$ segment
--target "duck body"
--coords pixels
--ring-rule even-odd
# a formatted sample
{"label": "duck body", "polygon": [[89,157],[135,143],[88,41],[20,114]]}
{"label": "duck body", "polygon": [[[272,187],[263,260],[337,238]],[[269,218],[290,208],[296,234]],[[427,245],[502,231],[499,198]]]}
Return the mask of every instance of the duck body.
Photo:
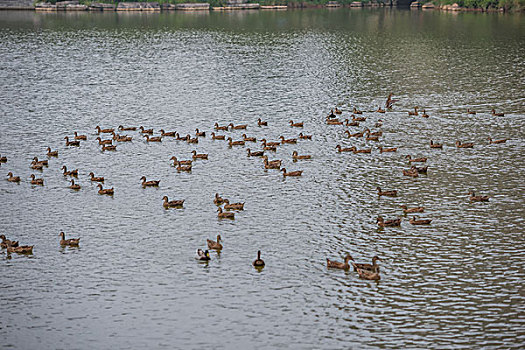
{"label": "duck body", "polygon": [[214,204],[218,205],[222,205],[224,203],[225,199],[221,198],[217,192],[215,195],[214,202]]}
{"label": "duck body", "polygon": [[222,130],[226,131],[228,130],[228,126],[219,126],[219,124],[217,123],[215,123],[214,128],[216,130]]}
{"label": "duck body", "polygon": [[207,261],[211,260],[208,250],[203,251],[202,249],[198,249],[197,252],[196,259],[200,261]]}
{"label": "duck body", "polygon": [[101,127],[97,125],[95,128],[96,129],[98,134],[103,133],[110,133],[114,132],[114,128],[111,128],[101,129]]}
{"label": "duck body", "polygon": [[413,177],[417,177],[419,176],[419,172],[414,168],[410,168],[409,170],[403,169],[403,175],[406,176]]}
{"label": "duck body", "polygon": [[245,141],[243,140],[235,141],[234,142],[230,136],[228,139],[228,143],[230,147],[235,146],[241,146],[245,145]]}
{"label": "duck body", "polygon": [[355,138],[363,137],[365,133],[363,130],[363,132],[351,133],[347,130],[346,129],[345,134],[346,134],[348,138],[357,137]]}
{"label": "duck body", "polygon": [[404,158],[408,159],[409,162],[426,162],[427,160],[427,158],[426,157],[412,158],[411,155],[408,155]]}
{"label": "duck body", "polygon": [[7,246],[7,251],[8,253],[27,254],[32,254],[33,252],[33,246],[31,246],[25,245],[27,246],[16,246],[18,247]]}
{"label": "duck body", "polygon": [[222,250],[223,247],[221,243],[220,244],[221,238],[221,236],[219,235],[217,235],[217,241],[212,241],[214,240],[207,239],[207,245],[209,249],[218,250]]}
{"label": "duck body", "polygon": [[77,140],[73,141],[69,141],[69,139],[67,136],[63,139],[66,140],[66,146],[80,146],[80,141]]}
{"label": "duck body", "polygon": [[304,125],[304,123],[302,122],[293,122],[293,120],[290,120],[289,123],[292,127],[303,127]]}
{"label": "duck body", "polygon": [[260,157],[264,156],[264,151],[261,151],[251,152],[251,149],[248,148],[247,150],[249,158],[251,156],[256,156]]}
{"label": "duck body", "polygon": [[264,164],[268,166],[273,169],[280,169],[281,164],[282,166],[282,161],[280,160],[275,160],[269,161],[267,156],[263,156]]}
{"label": "duck body", "polygon": [[286,168],[283,168],[279,170],[282,171],[284,177],[295,177],[302,176],[303,171],[297,171],[287,172]]}
{"label": "duck body", "polygon": [[58,157],[58,150],[52,151],[50,147],[47,147],[47,156],[50,157]]}
{"label": "duck body", "polygon": [[491,112],[493,116],[500,116],[500,117],[504,116],[504,113],[496,113],[494,108],[493,110],[492,108]]}
{"label": "duck body", "polygon": [[32,163],[33,164],[40,164],[47,167],[49,165],[48,160],[41,160],[41,161],[37,158],[39,157],[34,157]]}
{"label": "duck body", "polygon": [[176,170],[179,172],[183,171],[186,172],[191,172],[192,170],[192,165],[187,165],[185,166],[181,164],[183,163],[177,162]]}
{"label": "duck body", "polygon": [[64,177],[65,176],[70,176],[77,177],[78,175],[78,169],[73,169],[75,170],[68,171],[66,166],[64,165],[62,168]]}
{"label": "duck body", "polygon": [[353,114],[362,114],[362,111],[358,110],[354,107],[353,108]]}
{"label": "duck body", "polygon": [[31,184],[34,185],[39,185],[43,186],[44,184],[44,180],[41,178],[36,178],[34,174],[31,174]]}
{"label": "duck body", "polygon": [[411,167],[411,171],[416,171],[420,174],[427,174],[428,168],[428,166],[421,167],[413,166]]}
{"label": "duck body", "polygon": [[265,139],[261,139],[261,141],[264,147],[276,147],[282,144],[280,143],[282,142],[267,142],[267,140]]}
{"label": "duck body", "polygon": [[431,223],[432,219],[420,219],[415,216],[410,219],[409,218],[409,223],[413,225],[427,225]]}
{"label": "duck body", "polygon": [[116,145],[102,145],[102,151],[116,151],[117,147]]}
{"label": "duck body", "polygon": [[150,137],[149,134],[145,134],[146,142],[162,142],[162,136]]}
{"label": "duck body", "polygon": [[384,148],[381,146],[377,147],[379,148],[380,153],[393,152],[397,152],[398,147],[388,148]]}
{"label": "duck body", "polygon": [[12,172],[10,172],[6,175],[8,176],[7,181],[12,182],[18,182],[16,183],[20,182],[20,177],[18,176],[13,176]]}
{"label": "duck body", "polygon": [[114,194],[114,188],[110,188],[104,189],[101,184],[98,184],[98,189],[99,187],[98,194],[101,195],[106,195],[113,196]]}
{"label": "duck body", "polygon": [[301,132],[298,137],[301,139],[307,140],[311,140],[312,139],[312,135],[308,135],[304,134]]}
{"label": "duck body", "polygon": [[162,137],[175,137],[176,133],[176,131],[166,132],[162,129],[158,130],[160,131]]}
{"label": "duck body", "polygon": [[430,142],[430,148],[437,149],[441,149],[443,148],[443,144],[435,143],[434,143],[432,139]]}
{"label": "duck body", "polygon": [[195,135],[198,137],[204,137],[206,136],[206,132],[204,131],[199,131],[199,130],[197,127],[195,130]]}
{"label": "duck body", "polygon": [[305,160],[310,159],[313,157],[310,155],[299,155],[297,151],[293,151],[292,156],[293,160]]}
{"label": "duck body", "polygon": [[215,140],[225,140],[225,135],[217,135],[213,132],[210,134],[212,135],[212,139]]}
{"label": "duck body", "polygon": [[472,143],[463,143],[460,141],[456,141],[456,143],[455,143],[457,148],[473,148],[474,144]]}
{"label": "duck body", "polygon": [[228,199],[224,199],[224,209],[227,210],[244,210],[244,205],[245,203],[230,203]]}
{"label": "duck body", "polygon": [[6,163],[7,161],[7,157],[5,156],[1,156],[0,159],[0,163]]}
{"label": "duck body", "polygon": [[119,125],[118,129],[122,131],[134,131],[138,128],[134,127],[125,127],[121,125]]}
{"label": "duck body", "polygon": [[59,235],[61,236],[60,245],[63,246],[79,246],[79,244],[80,238],[72,239],[65,239],[65,233],[61,231]]}
{"label": "duck body", "polygon": [[19,242],[18,241],[14,241],[7,239],[5,235],[0,235],[0,239],[2,239],[2,243],[1,241],[0,246],[2,248],[6,248],[9,246],[13,247],[17,247],[19,246]]}
{"label": "duck body", "polygon": [[241,130],[247,129],[247,124],[241,125],[235,125],[232,123],[231,122],[228,126],[233,130],[238,130],[243,129]]}
{"label": "duck body", "polygon": [[185,200],[175,200],[169,201],[168,197],[164,195],[163,200],[163,205],[165,208],[182,207],[184,203]]}
{"label": "duck body", "polygon": [[467,114],[476,115],[476,112],[475,111],[471,111],[468,107],[467,110]]}
{"label": "duck body", "polygon": [[485,196],[481,195],[476,196],[474,192],[472,191],[471,190],[468,194],[470,195],[470,201],[473,202],[488,202],[489,200],[489,196]]}
{"label": "duck body", "polygon": [[353,267],[354,267],[354,271],[357,271],[358,269],[372,271],[370,272],[375,272],[379,273],[380,272],[380,268],[378,264],[377,266],[377,260],[381,260],[378,256],[374,256],[372,259],[372,264],[364,263],[352,263]]}
{"label": "duck body", "polygon": [[75,190],[77,191],[81,189],[81,186],[79,184],[75,184],[74,179],[71,179],[71,185],[69,187],[70,189]]}
{"label": "duck body", "polygon": [[355,146],[351,147],[351,149],[354,154],[367,154],[371,153],[371,148],[365,149],[358,149]]}
{"label": "duck body", "polygon": [[192,165],[193,160],[178,160],[176,156],[173,156],[169,159],[174,161],[173,166],[182,165]]}
{"label": "duck body", "polygon": [[261,118],[258,118],[258,126],[268,126],[268,125],[267,121],[262,121]]}
{"label": "duck body", "polygon": [[401,218],[386,220],[380,216],[377,217],[376,223],[381,227],[393,227],[400,226],[401,222]]}
{"label": "duck body", "polygon": [[399,207],[403,208],[403,211],[405,214],[410,213],[417,213],[424,212],[424,207],[415,207],[409,208],[405,205],[402,205]]}
{"label": "duck body", "polygon": [[142,186],[145,187],[154,187],[159,186],[160,180],[154,180],[146,181],[146,177],[144,176],[140,179],[142,182]]}
{"label": "duck body", "polygon": [[97,137],[96,140],[98,141],[99,145],[110,145],[112,144],[112,140],[111,139],[103,140],[99,137]]}
{"label": "duck body", "polygon": [[140,129],[140,133],[145,134],[153,134],[153,130],[152,128],[148,129],[146,129],[142,126],[140,126],[139,129]]}
{"label": "duck body", "polygon": [[94,173],[92,172],[89,173],[90,179],[91,181],[96,182],[104,182],[104,177],[95,177]]}
{"label": "duck body", "polygon": [[380,275],[378,271],[376,272],[365,269],[358,268],[357,269],[356,264],[353,264],[355,270],[357,271],[360,278],[370,280],[380,280]]}
{"label": "duck body", "polygon": [[385,196],[396,197],[397,195],[397,190],[383,191],[382,190],[380,187],[378,187],[376,188],[378,192],[378,196]]}
{"label": "duck body", "polygon": [[218,211],[218,218],[221,219],[225,219],[223,218],[230,219],[234,219],[235,217],[235,213],[231,212],[223,212],[221,207],[219,207],[217,211]]}
{"label": "duck body", "polygon": [[347,148],[343,148],[339,145],[337,145],[336,148],[339,153],[344,152],[351,152],[353,151],[353,147]]}
{"label": "duck body", "polygon": [[114,140],[117,142],[131,142],[133,138],[131,136],[115,134],[113,137],[113,141]]}
{"label": "duck body", "polygon": [[344,263],[326,258],[327,266],[329,268],[335,268],[339,269],[348,270],[350,267],[349,261],[354,259],[348,254],[345,256]]}
{"label": "duck body", "polygon": [[284,136],[280,136],[281,142],[283,144],[287,143],[290,144],[295,144],[297,143],[297,139],[285,139]]}
{"label": "duck body", "polygon": [[419,115],[418,111],[418,107],[416,107],[418,106],[414,107],[414,112],[409,111],[408,114],[410,116],[417,116]]}
{"label": "duck body", "polygon": [[194,150],[193,149],[192,154],[193,159],[208,159],[208,154],[196,154],[198,153]]}
{"label": "duck body", "polygon": [[490,136],[488,139],[490,144],[499,144],[506,143],[507,139],[505,139],[493,140]]}
{"label": "duck body", "polygon": [[257,268],[260,268],[265,266],[265,262],[261,259],[261,251],[259,250],[257,255],[257,259],[253,261],[252,265]]}
{"label": "duck body", "polygon": [[256,137],[249,137],[245,134],[242,135],[244,141],[247,142],[256,142]]}
{"label": "duck body", "polygon": [[75,130],[74,135],[74,139],[77,140],[87,140],[87,136],[85,135],[79,135]]}

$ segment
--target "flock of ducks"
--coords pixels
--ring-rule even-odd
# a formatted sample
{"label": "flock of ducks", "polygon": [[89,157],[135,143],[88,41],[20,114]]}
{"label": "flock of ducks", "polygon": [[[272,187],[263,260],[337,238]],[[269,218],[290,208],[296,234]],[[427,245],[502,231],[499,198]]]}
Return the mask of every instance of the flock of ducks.
{"label": "flock of ducks", "polygon": [[[260,139],[261,149],[253,151],[247,147],[247,157],[261,157],[263,169],[273,169],[283,173],[283,177],[302,177],[303,170],[287,171],[281,159],[269,160],[267,153],[276,151],[278,147],[288,144],[296,145],[298,140],[311,140],[313,136],[301,133],[296,138],[286,138],[281,135],[278,141],[269,141],[265,138]],[[197,144],[200,137],[206,137],[206,132],[195,128],[195,137],[188,135],[182,136],[174,131],[159,130],[160,136],[153,136],[154,130],[142,127],[125,127],[121,125],[117,128],[118,132],[131,131],[138,131],[146,143],[155,142],[162,142],[164,138],[169,137],[192,144]],[[327,267],[348,270],[351,265],[361,278],[369,280],[380,280],[380,271],[377,262],[381,258],[374,256],[371,264],[363,263],[355,263],[351,255],[347,254],[343,263],[326,258]],[[257,139],[243,132],[242,139],[237,140],[220,133],[221,131],[248,130],[248,124],[233,124],[221,125],[214,123],[214,130],[211,134],[212,140],[220,140],[227,141],[229,148],[243,146],[249,143],[257,144]],[[133,136],[118,134],[113,127],[104,129],[97,125],[96,128],[98,136],[96,140],[102,151],[116,151],[118,143],[133,141]],[[233,203],[216,193],[213,201],[217,208],[217,218],[234,220],[236,214],[244,210],[244,203]],[[363,116],[363,112],[353,108],[351,116],[343,121],[338,118],[343,112],[336,107],[326,118],[327,125],[339,125],[351,127],[359,127],[361,122],[366,121],[367,117]],[[178,172],[191,172],[194,161],[208,159],[208,155],[193,150],[191,158],[182,160],[173,155],[170,159]],[[414,157],[406,154],[405,158],[410,165],[410,169],[401,169],[405,176],[416,177],[427,172],[428,166],[419,167],[414,164],[427,163],[427,157]],[[196,260],[206,262],[211,259],[209,250],[223,250],[222,239],[219,233],[215,240],[207,239],[207,250],[197,249]],[[1,234],[1,249],[7,249],[7,253],[32,254],[33,246],[20,246],[19,242],[10,240]],[[382,129],[374,131],[366,128],[359,132],[343,131],[348,138],[363,138],[367,141],[378,142],[383,135]],[[114,188],[103,188],[105,178],[89,172],[89,180],[97,184],[99,195],[114,196]],[[64,177],[70,179],[70,189],[77,191],[81,189],[81,185],[74,182],[78,177],[78,169],[69,170],[64,164],[61,169]],[[372,147],[361,149],[354,147],[343,147],[339,144],[334,147],[338,153],[371,154]],[[73,138],[64,137],[66,147],[78,147],[89,138],[85,135],[80,135],[75,131]],[[402,218],[386,219],[378,215],[376,222],[379,228],[400,226]],[[170,199],[166,194],[162,199],[162,206],[166,209],[184,207],[184,199]],[[59,245],[64,246],[79,247],[80,238],[65,239],[65,232],[60,232]],[[48,160],[40,160],[35,156],[30,165],[31,169],[40,171],[49,166]],[[144,175],[140,179],[142,188],[159,186],[161,180],[148,180]],[[429,225],[432,220],[425,218],[421,219],[414,215],[408,222],[413,225]],[[403,214],[424,213],[424,207],[409,207],[402,205]],[[378,196],[395,197],[399,194],[397,190],[384,190],[378,186],[377,191]],[[383,113],[391,109],[396,101],[389,94],[384,109],[379,108],[374,112]],[[312,159],[311,155],[292,152],[292,162]],[[470,201],[477,202],[485,202],[489,200],[489,196],[481,196],[469,191]],[[252,265],[258,269],[265,266],[260,249]],[[44,186],[44,179],[31,174],[30,185]],[[424,110],[421,115],[417,106],[413,110],[408,112],[408,116],[430,117]],[[379,153],[397,152],[398,147],[388,147],[378,146]],[[9,171],[7,181],[17,183],[21,182],[21,178]],[[458,140],[455,144],[457,148],[474,148],[474,143],[463,143]],[[304,128],[304,122],[289,120],[290,128]],[[59,157],[58,151],[47,147],[47,158]],[[430,149],[443,149],[443,145],[430,140]],[[493,140],[489,137],[489,144],[504,144],[507,139]],[[258,118],[257,127],[269,126],[267,122]],[[375,125],[378,129],[384,124],[380,118]],[[0,164],[7,162],[7,157],[1,155]],[[492,110],[492,116],[504,116]],[[102,139],[103,135],[111,135],[111,138]],[[477,113],[468,109],[467,114]]]}

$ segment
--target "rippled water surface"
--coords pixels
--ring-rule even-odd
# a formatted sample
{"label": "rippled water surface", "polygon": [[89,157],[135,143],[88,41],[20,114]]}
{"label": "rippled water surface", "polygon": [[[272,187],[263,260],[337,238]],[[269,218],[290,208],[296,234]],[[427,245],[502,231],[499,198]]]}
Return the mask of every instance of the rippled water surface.
{"label": "rippled water surface", "polygon": [[[0,154],[9,157],[0,167],[0,233],[34,247],[33,256],[0,253],[0,347],[24,349],[183,348],[234,348],[522,348],[525,342],[524,239],[525,22],[521,16],[386,10],[357,10],[275,12],[129,14],[0,12]],[[214,123],[249,124],[245,134],[270,141],[298,136],[299,132],[313,135],[313,139],[279,147],[269,158],[282,160],[287,170],[304,170],[301,178],[285,178],[275,170],[265,170],[259,157],[247,157],[247,148],[261,150],[260,142],[230,149],[225,141],[211,140]],[[196,127],[208,133],[194,145],[167,137],[160,143],[146,143],[137,131],[126,132],[134,141],[118,144],[117,152],[100,152],[95,126],[116,127],[121,124],[193,134]],[[325,258],[342,260],[346,253],[365,263],[375,255],[380,256],[381,281],[362,281],[354,271],[327,270]],[[368,118],[358,127],[326,125],[325,117],[336,104],[343,112],[341,119],[349,118],[355,106]],[[219,220],[213,198],[216,192],[234,202],[245,202],[245,209],[232,220]],[[195,262],[194,253],[220,232],[225,248],[206,265]],[[407,155],[428,158],[429,173],[413,179],[402,175]],[[177,173],[169,158],[189,159],[192,150],[209,154],[209,160],[196,160],[191,173]],[[430,226],[411,226],[399,205],[425,206],[421,217],[433,219]],[[45,159],[47,146],[60,152],[42,172],[28,168],[34,156]],[[378,142],[346,137],[344,131],[359,132],[365,128],[384,131]],[[88,173],[106,177],[105,187],[115,187],[115,197],[100,196]],[[59,168],[79,169],[80,192],[73,192]],[[377,229],[376,216],[404,218],[400,228]],[[58,232],[81,238],[80,248],[60,248]],[[89,137],[78,147],[66,147],[63,139],[76,131]],[[386,114],[375,113],[391,91],[400,101]],[[184,209],[162,209],[162,196],[185,200]],[[337,153],[334,146],[372,148],[372,154]],[[259,249],[267,265],[260,273],[250,265]],[[490,196],[489,203],[470,203],[468,190]],[[399,190],[398,198],[377,197],[376,187]],[[417,105],[426,110],[430,118],[409,117],[407,112]],[[158,188],[141,188],[140,177],[161,180]],[[312,160],[292,162],[292,151],[312,155]],[[44,178],[45,186],[30,186],[30,173]],[[19,185],[4,180],[9,171],[23,178]],[[456,140],[476,143],[473,149],[456,149]],[[398,147],[397,153],[379,153],[377,146]],[[430,150],[429,140],[445,143],[442,150]],[[221,131],[237,141],[244,131]],[[488,137],[509,139],[505,144],[489,144]],[[290,127],[290,120],[305,122],[302,129]],[[506,113],[502,118],[490,115],[491,108]],[[267,127],[257,127],[257,118],[269,121]]]}

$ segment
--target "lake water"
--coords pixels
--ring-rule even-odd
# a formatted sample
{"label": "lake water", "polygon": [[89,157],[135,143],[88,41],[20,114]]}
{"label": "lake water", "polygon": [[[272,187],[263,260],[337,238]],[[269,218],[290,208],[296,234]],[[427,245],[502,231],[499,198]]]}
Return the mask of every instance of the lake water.
{"label": "lake water", "polygon": [[[452,13],[384,9],[364,10],[342,9],[219,13],[66,13],[0,12],[0,154],[9,157],[0,167],[0,233],[34,247],[33,256],[0,254],[0,347],[26,349],[192,348],[243,349],[454,348],[523,348],[525,342],[524,237],[525,20],[519,15]],[[137,131],[126,132],[134,141],[118,144],[117,152],[100,152],[95,127],[116,127],[122,124],[194,135],[195,127],[208,133],[194,145],[167,137],[160,143],[146,143]],[[261,150],[259,139],[296,138],[301,131],[314,139],[281,146],[268,157],[281,160],[288,171],[304,170],[301,178],[285,178],[275,170],[265,170],[260,158],[247,157],[247,148]],[[360,263],[380,256],[381,281],[360,280],[356,272],[327,269],[326,258],[342,261],[348,252]],[[259,142],[229,149],[227,142],[210,138],[214,124],[248,124],[247,130],[220,132],[238,141],[243,133],[257,137]],[[355,106],[368,118],[358,127],[326,125],[325,116],[337,105],[343,112],[341,119],[349,118]],[[246,206],[233,220],[219,220],[213,200],[215,193]],[[224,249],[207,264],[198,263],[193,256],[220,232]],[[192,150],[209,154],[209,160],[196,160],[191,173],[177,173],[169,158],[189,159]],[[428,174],[413,178],[403,176],[408,156],[428,158]],[[433,219],[429,226],[412,226],[402,211],[400,204],[426,207],[420,217]],[[42,172],[28,168],[34,156],[45,159],[47,146],[60,152]],[[384,131],[378,142],[346,137],[344,131],[359,132],[365,128]],[[99,195],[88,174],[106,177],[105,187],[115,187],[114,198]],[[59,168],[79,169],[80,192],[73,192]],[[378,229],[376,217],[404,217],[400,228]],[[81,239],[79,248],[60,248],[59,231]],[[399,101],[386,115],[375,112],[391,91]],[[78,147],[66,147],[63,139],[76,131],[89,137]],[[371,154],[336,153],[336,145],[373,148]],[[184,209],[163,209],[162,197],[166,195],[171,199],[185,199]],[[397,198],[377,197],[376,187],[399,190]],[[469,202],[469,190],[491,197],[488,203]],[[141,188],[141,176],[162,181],[158,188]],[[259,249],[267,266],[260,272],[251,267]],[[414,106],[427,110],[429,118],[407,116]],[[45,186],[30,186],[30,173],[44,178]],[[292,151],[312,155],[312,159],[292,162]],[[22,177],[20,185],[5,181],[9,171]],[[472,149],[456,149],[456,140],[476,143]],[[379,153],[377,146],[398,147],[397,153]],[[429,149],[430,140],[445,143],[442,150]],[[304,128],[292,128],[287,121],[304,121]],[[509,140],[503,144],[489,144],[488,137]],[[258,117],[269,122],[267,127],[256,126]],[[491,116],[490,109],[506,113],[503,117]]]}

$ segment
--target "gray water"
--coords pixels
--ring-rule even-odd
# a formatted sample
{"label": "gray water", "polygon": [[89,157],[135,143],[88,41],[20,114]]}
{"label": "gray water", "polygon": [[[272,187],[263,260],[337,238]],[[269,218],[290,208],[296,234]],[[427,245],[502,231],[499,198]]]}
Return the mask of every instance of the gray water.
{"label": "gray water", "polygon": [[[0,168],[2,178],[10,171],[22,177],[20,185],[0,180],[0,233],[34,247],[33,256],[0,253],[0,347],[24,349],[195,348],[327,349],[369,348],[522,348],[525,342],[524,243],[522,228],[524,223],[525,21],[518,15],[339,9],[272,12],[131,14],[0,12],[0,154],[9,158]],[[232,148],[210,136],[214,124],[249,124],[246,131],[218,132],[239,140],[243,133],[270,141],[297,136],[301,132],[313,135],[313,139],[279,147],[269,158],[282,159],[287,170],[304,170],[301,178],[285,178],[275,170],[265,170],[259,158],[247,157],[247,149],[260,150],[260,142]],[[116,152],[100,152],[95,127],[116,127],[121,124],[193,134],[196,127],[208,133],[195,145],[165,137],[161,144],[147,144],[137,131],[126,132],[134,141],[119,144]],[[326,269],[326,258],[342,261],[347,252],[361,263],[380,256],[381,281],[362,281],[355,272]],[[355,106],[368,118],[360,127],[328,126],[324,118],[336,104],[343,112],[341,119],[349,118]],[[247,202],[233,220],[218,220],[213,198],[216,192],[234,202]],[[220,232],[225,248],[207,264],[198,263],[193,256]],[[428,157],[428,175],[413,179],[402,175],[407,156]],[[209,160],[195,161],[192,173],[178,173],[171,165],[170,156],[188,160],[192,150],[209,154]],[[433,219],[430,226],[411,226],[400,205],[425,206],[421,217]],[[379,142],[346,137],[343,130],[360,131],[366,127],[384,132]],[[60,152],[41,173],[28,168],[34,156],[45,159],[47,146]],[[115,197],[100,196],[87,174],[106,177],[105,187],[115,187]],[[79,169],[80,192],[73,192],[59,168]],[[376,217],[404,217],[400,228],[377,229]],[[391,91],[400,101],[386,114],[373,113]],[[66,147],[62,138],[76,131],[89,137],[78,147]],[[80,248],[60,248],[58,232],[81,239]],[[371,154],[336,153],[336,145],[374,148]],[[184,209],[163,209],[161,198],[185,199]],[[398,198],[377,197],[375,187],[399,190]],[[267,266],[259,272],[250,265],[259,249]],[[470,203],[468,191],[490,196],[489,203]],[[140,177],[161,180],[159,188],[141,188]],[[407,116],[416,104],[427,111],[429,119]],[[292,162],[292,151],[312,155],[312,160]],[[30,186],[30,173],[44,178],[45,186]],[[456,140],[476,143],[473,149],[455,149]],[[430,139],[445,143],[443,150],[430,150]],[[379,153],[378,146],[399,148],[396,153]],[[306,123],[303,129],[289,127],[289,119]],[[505,144],[489,144],[488,137],[509,139]],[[502,118],[490,115],[491,108],[506,113]],[[258,117],[268,121],[269,127],[257,127]],[[466,114],[467,108],[477,111],[477,115]],[[382,118],[382,128],[373,126]]]}

